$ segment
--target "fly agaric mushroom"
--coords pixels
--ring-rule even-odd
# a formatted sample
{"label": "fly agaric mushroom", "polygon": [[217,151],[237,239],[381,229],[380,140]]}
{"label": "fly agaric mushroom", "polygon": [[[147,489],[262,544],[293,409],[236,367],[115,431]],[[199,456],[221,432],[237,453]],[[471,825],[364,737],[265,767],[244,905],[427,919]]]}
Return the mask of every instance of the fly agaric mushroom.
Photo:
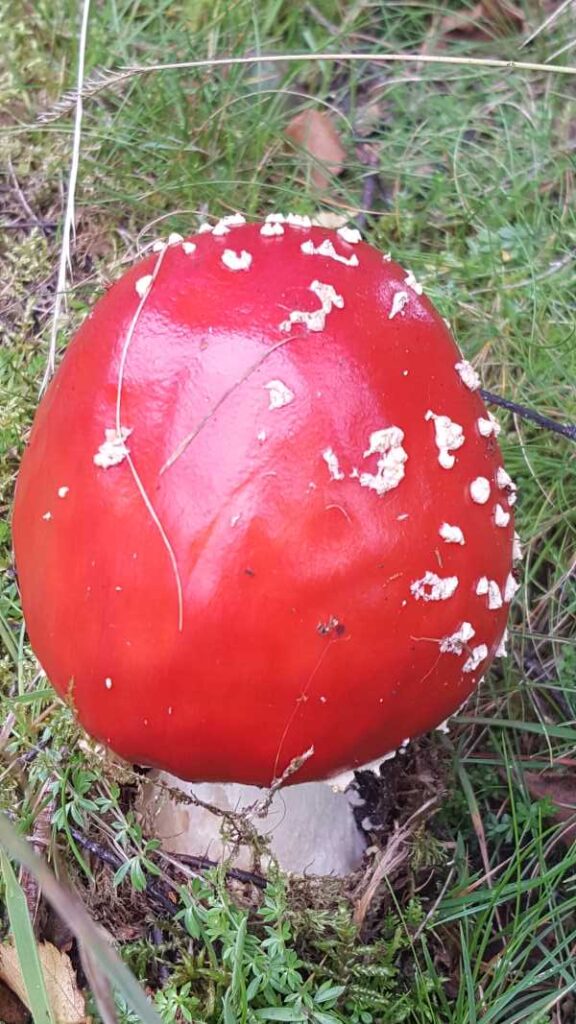
{"label": "fly agaric mushroom", "polygon": [[355,229],[326,230],[299,216],[270,215],[263,224],[248,224],[236,214],[186,239],[173,235],[101,297],[75,337],[39,409],[18,479],[14,516],[15,550],[24,609],[32,646],[57,691],[73,705],[86,730],[130,761],[159,766],[185,779],[245,782],[265,787],[284,777],[287,784],[327,778],[372,762],[446,719],[465,701],[502,647],[510,601],[517,586],[513,573],[515,487],[504,469],[497,441],[498,427],[478,395],[479,380],[414,276],[364,242]]}

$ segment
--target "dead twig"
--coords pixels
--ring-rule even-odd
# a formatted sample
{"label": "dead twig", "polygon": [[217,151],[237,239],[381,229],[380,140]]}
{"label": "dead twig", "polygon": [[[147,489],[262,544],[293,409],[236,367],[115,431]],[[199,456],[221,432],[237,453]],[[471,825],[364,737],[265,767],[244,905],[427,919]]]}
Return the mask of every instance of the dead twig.
{"label": "dead twig", "polygon": [[[70,832],[79,846],[116,871],[123,864],[122,859],[96,841],[87,836],[76,828],[71,828]],[[147,893],[163,907],[171,916],[180,910],[174,894],[176,884],[172,887],[148,879],[146,886]],[[199,872],[209,871],[219,867],[219,863],[207,857],[187,855],[170,856],[170,862],[172,866],[183,870],[188,867]],[[265,889],[268,884],[268,880],[264,876],[245,870],[233,868],[225,868],[225,877],[247,884],[251,884],[260,889]]]}
{"label": "dead twig", "polygon": [[405,860],[407,856],[407,846],[408,840],[416,825],[420,820],[439,800],[439,796],[434,796],[427,801],[410,816],[406,823],[395,831],[378,857],[372,871],[363,894],[356,903],[353,916],[354,922],[359,930],[363,924],[368,911],[381,882],[386,877],[392,875]]}
{"label": "dead twig", "polygon": [[259,817],[263,817],[267,814],[274,796],[290,777],[296,773],[314,754],[314,746],[312,746],[302,754],[292,759],[292,760],[279,778],[273,780],[264,799],[252,808],[253,812]]}
{"label": "dead twig", "polygon": [[478,392],[486,402],[500,407],[512,412],[522,418],[534,423],[539,426],[568,438],[568,439],[576,442],[576,424],[561,424],[534,410],[510,400],[497,395],[485,389],[481,388]]}
{"label": "dead twig", "polygon": [[33,226],[42,228],[42,222],[37,216],[31,207],[20,185],[10,157],[7,158],[7,166],[10,179],[16,195],[21,207],[32,222]]}
{"label": "dead twig", "polygon": [[81,87],[65,93],[53,107],[39,114],[38,121],[44,125],[66,115],[76,108],[79,99],[89,99],[109,88],[121,85],[134,77],[161,71],[178,71],[223,68],[256,64],[268,64],[282,61],[288,63],[304,63],[326,61],[339,63],[358,62],[383,64],[404,63],[427,64],[443,66],[474,67],[497,70],[526,71],[549,74],[576,75],[576,67],[509,60],[408,53],[328,52],[315,53],[263,54],[256,56],[247,56],[208,58],[191,61],[97,69],[84,81]]}

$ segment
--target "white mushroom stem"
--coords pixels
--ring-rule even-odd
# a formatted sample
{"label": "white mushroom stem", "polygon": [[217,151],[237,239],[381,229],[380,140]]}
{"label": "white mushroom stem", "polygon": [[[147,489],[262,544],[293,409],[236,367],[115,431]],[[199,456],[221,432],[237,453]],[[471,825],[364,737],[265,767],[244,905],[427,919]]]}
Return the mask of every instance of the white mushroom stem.
{"label": "white mushroom stem", "polygon": [[222,817],[192,803],[176,801],[167,794],[166,789],[174,789],[228,813],[244,813],[258,833],[270,837],[271,852],[284,871],[299,874],[344,876],[357,869],[363,858],[365,841],[355,822],[352,806],[361,802],[355,792],[346,793],[336,792],[326,783],[307,783],[285,787],[275,793],[264,816],[259,817],[256,809],[266,803],[267,791],[256,787],[229,783],[188,783],[166,773],[153,771],[147,778],[137,810],[149,833],[160,839],[163,848],[169,852],[208,857],[217,861],[233,856],[233,866],[248,869],[253,868],[253,852],[247,843],[237,850],[221,836]]}

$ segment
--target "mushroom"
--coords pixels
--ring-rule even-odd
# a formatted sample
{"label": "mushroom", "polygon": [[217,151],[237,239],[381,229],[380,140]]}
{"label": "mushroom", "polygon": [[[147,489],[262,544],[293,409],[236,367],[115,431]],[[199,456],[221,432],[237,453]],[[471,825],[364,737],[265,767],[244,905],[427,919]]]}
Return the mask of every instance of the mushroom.
{"label": "mushroom", "polygon": [[375,761],[449,717],[475,688],[502,644],[513,589],[514,486],[503,468],[496,430],[478,392],[479,381],[413,274],[359,239],[358,232],[311,227],[307,218],[270,216],[264,224],[247,224],[237,215],[182,241],[177,235],[123,275],[97,304],[73,339],[39,409],[19,474],[14,511],[14,544],[23,604],[32,647],[58,692],[71,703],[86,730],[128,760],[159,767],[187,780],[243,782],[262,787],[328,779]]}

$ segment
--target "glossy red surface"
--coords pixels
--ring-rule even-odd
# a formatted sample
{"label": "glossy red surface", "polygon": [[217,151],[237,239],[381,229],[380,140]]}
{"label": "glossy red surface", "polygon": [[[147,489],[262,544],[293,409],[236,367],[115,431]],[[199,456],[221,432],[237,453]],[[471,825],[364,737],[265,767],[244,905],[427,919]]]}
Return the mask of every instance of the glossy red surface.
{"label": "glossy red surface", "polygon": [[[496,441],[479,434],[477,419],[487,415],[481,399],[465,386],[454,366],[462,358],[446,326],[428,300],[404,284],[407,272],[364,243],[349,245],[332,231],[286,226],[282,236],[262,237],[258,225],[244,225],[221,236],[195,235],[193,254],[177,243],[128,271],[100,300],[75,336],[38,411],[18,481],[14,515],[15,553],[31,645],[58,692],[72,701],[86,730],[130,761],[158,765],[184,778],[268,784],[311,746],[315,751],[290,782],[320,778],[371,761],[445,719],[466,698],[488,666],[506,626],[508,603],[493,611],[475,591],[480,576],[496,581],[502,591],[511,568],[513,524],[495,526],[495,504],[508,511],[508,493],[495,482],[501,456]],[[376,474],[379,454],[366,455],[373,432],[395,425],[404,431],[405,477],[381,496],[357,474]],[[292,310],[317,310],[321,302],[309,287],[314,280],[332,285],[345,304],[330,311],[320,332],[299,323],[280,330]],[[93,457],[116,422],[120,369],[124,359],[119,422],[131,432],[126,442],[130,455],[109,469],[96,466]],[[441,467],[429,410],[462,424],[465,438],[451,469]],[[418,600],[410,587],[428,572],[459,580],[454,595],[441,601]],[[300,251],[308,238],[317,246],[327,237],[344,257],[358,256],[358,267]],[[440,641],[469,621],[476,633],[461,654],[440,652]],[[470,482],[480,475],[490,480],[491,496],[482,506],[470,499]],[[225,249],[252,254],[250,268],[232,271],[221,260]],[[438,533],[443,522],[461,527],[466,543],[447,543]],[[489,653],[475,671],[462,672],[473,648],[485,643]],[[275,380],[294,395],[287,405],[270,409]],[[390,320],[393,295],[402,289],[409,295],[404,309]],[[135,283],[155,271],[156,278],[142,304]],[[161,468],[191,432],[194,436],[169,469]],[[336,454],[338,479],[333,479],[324,452]],[[183,594],[183,621],[179,624],[178,578]]]}

